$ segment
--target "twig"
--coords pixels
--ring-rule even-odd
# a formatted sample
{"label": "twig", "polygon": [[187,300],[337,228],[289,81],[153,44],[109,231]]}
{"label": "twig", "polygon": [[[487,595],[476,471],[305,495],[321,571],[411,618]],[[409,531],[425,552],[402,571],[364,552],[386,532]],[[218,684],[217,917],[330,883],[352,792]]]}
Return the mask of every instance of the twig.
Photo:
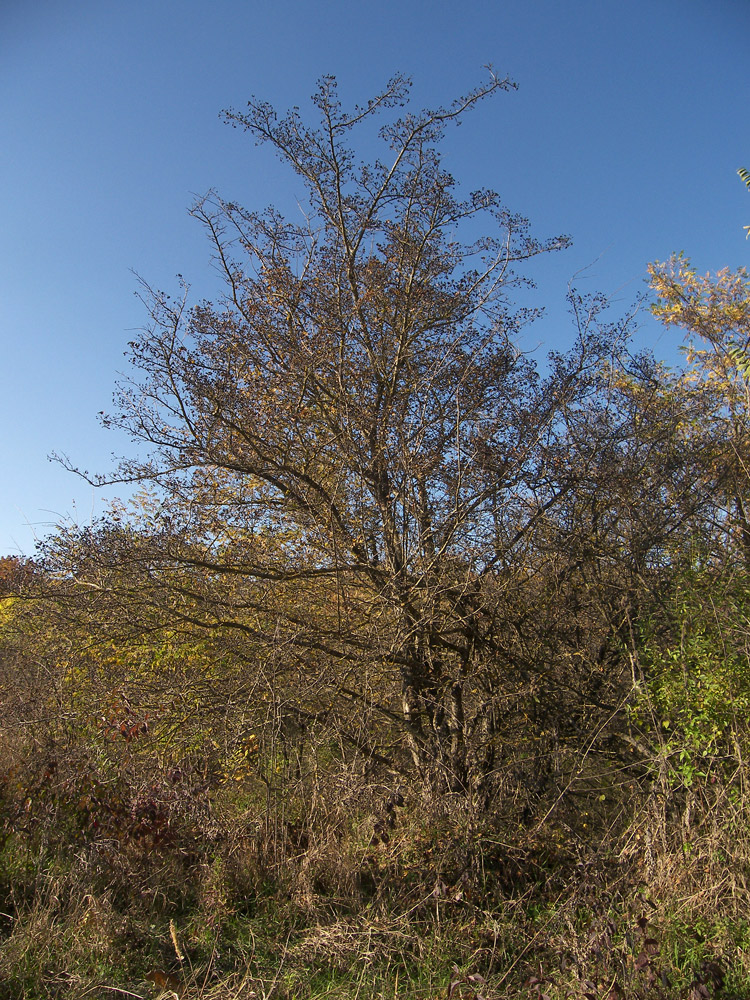
{"label": "twig", "polygon": [[101,985],[96,988],[108,990],[116,992],[133,997],[135,997],[139,1000],[144,1000],[143,996],[121,988],[103,985]]}

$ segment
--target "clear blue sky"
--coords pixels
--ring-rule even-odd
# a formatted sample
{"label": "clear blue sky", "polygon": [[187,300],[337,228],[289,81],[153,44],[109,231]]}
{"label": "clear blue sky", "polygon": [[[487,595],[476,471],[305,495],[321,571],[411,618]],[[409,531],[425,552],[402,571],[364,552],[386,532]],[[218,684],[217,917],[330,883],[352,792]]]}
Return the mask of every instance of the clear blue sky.
{"label": "clear blue sky", "polygon": [[[703,271],[749,263],[750,250],[741,226],[750,223],[750,199],[735,170],[750,163],[750,0],[380,0],[372,3],[314,0],[1,0],[0,5],[0,339],[0,554],[33,552],[34,542],[63,517],[85,522],[102,510],[100,495],[47,459],[50,451],[66,452],[81,467],[105,472],[129,445],[98,426],[95,414],[107,409],[131,332],[145,322],[132,271],[169,292],[183,273],[200,296],[216,288],[203,233],[186,214],[193,197],[212,187],[249,207],[292,207],[300,186],[270,155],[219,121],[218,112],[256,95],[279,106],[306,105],[319,75],[334,73],[345,99],[364,101],[397,70],[412,75],[417,105],[442,104],[481,81],[485,63],[518,82],[519,90],[482,105],[446,145],[448,166],[466,189],[493,187],[511,209],[530,217],[536,236],[570,233],[573,249],[535,263],[533,275],[548,318],[527,334],[531,341],[561,347],[569,336],[563,299],[568,281],[585,267],[578,284],[613,296],[615,314],[643,292],[646,263],[684,249]],[[640,340],[669,358],[675,341],[644,316]]]}

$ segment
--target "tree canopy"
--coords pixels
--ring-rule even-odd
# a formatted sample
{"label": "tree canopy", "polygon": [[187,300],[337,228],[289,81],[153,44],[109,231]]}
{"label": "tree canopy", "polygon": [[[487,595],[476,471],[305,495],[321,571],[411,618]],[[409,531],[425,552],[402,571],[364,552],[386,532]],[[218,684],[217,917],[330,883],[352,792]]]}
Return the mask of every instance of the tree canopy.
{"label": "tree canopy", "polygon": [[[75,580],[105,594],[122,629],[174,627],[210,635],[280,684],[294,670],[301,688],[284,696],[306,717],[331,716],[361,752],[434,788],[486,801],[510,690],[562,683],[554,663],[569,662],[570,718],[615,710],[622,658],[616,647],[633,599],[633,581],[657,570],[665,546],[706,498],[695,486],[696,442],[678,435],[686,399],[661,387],[659,366],[628,354],[628,321],[603,323],[603,299],[571,296],[572,346],[539,364],[521,349],[518,333],[534,313],[513,307],[512,292],[529,258],[566,247],[564,236],[542,241],[488,189],[461,198],[438,153],[445,129],[512,84],[491,74],[487,83],[443,109],[408,111],[408,81],[399,76],[363,107],[344,109],[333,78],[324,78],[312,100],[318,123],[306,125],[298,108],[282,116],[256,99],[224,118],[270,148],[306,185],[309,201],[296,222],[274,210],[254,213],[211,193],[194,206],[227,285],[221,302],[193,304],[145,289],[151,323],[130,347],[135,378],[121,387],[112,422],[149,448],[146,457],[123,461],[114,481],[150,484],[138,516],[59,538],[59,554]],[[371,163],[360,163],[353,138],[376,118],[385,154]],[[594,698],[589,667],[612,659],[609,695]],[[595,578],[608,597],[580,599]],[[632,485],[646,464],[646,488]],[[362,736],[361,712],[374,726]]]}

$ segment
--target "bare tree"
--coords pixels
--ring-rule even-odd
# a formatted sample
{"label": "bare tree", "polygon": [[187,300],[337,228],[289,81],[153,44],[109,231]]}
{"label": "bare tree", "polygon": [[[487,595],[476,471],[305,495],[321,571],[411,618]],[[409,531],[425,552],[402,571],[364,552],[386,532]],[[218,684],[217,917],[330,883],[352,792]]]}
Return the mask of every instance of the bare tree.
{"label": "bare tree", "polygon": [[[132,363],[142,376],[121,387],[114,423],[151,447],[148,459],[123,462],[115,481],[152,484],[139,524],[113,524],[68,540],[68,564],[79,581],[114,593],[120,585],[135,628],[168,622],[208,630],[261,666],[263,647],[306,680],[299,710],[345,713],[353,744],[372,756],[417,774],[427,787],[478,796],[495,764],[497,698],[504,676],[497,610],[522,577],[530,537],[544,527],[589,466],[570,431],[593,396],[602,393],[602,359],[611,357],[621,331],[600,328],[597,303],[575,303],[575,343],[569,354],[552,356],[543,376],[517,345],[517,331],[530,314],[513,310],[508,298],[521,264],[538,254],[565,247],[565,237],[539,243],[491,190],[477,191],[461,201],[436,149],[446,129],[487,97],[513,86],[491,74],[487,83],[445,108],[415,113],[406,110],[409,83],[398,76],[376,98],[350,112],[341,106],[333,78],[323,78],[313,99],[320,123],[308,127],[296,109],[280,118],[270,105],[252,100],[244,112],[226,111],[226,120],[270,147],[306,184],[309,200],[300,222],[290,222],[272,209],[258,215],[211,194],[192,209],[206,229],[228,290],[222,303],[193,305],[147,290],[151,324],[132,345]],[[388,158],[360,165],[349,138],[382,114],[388,121],[378,130]],[[362,714],[380,722],[365,735],[355,724]]]}

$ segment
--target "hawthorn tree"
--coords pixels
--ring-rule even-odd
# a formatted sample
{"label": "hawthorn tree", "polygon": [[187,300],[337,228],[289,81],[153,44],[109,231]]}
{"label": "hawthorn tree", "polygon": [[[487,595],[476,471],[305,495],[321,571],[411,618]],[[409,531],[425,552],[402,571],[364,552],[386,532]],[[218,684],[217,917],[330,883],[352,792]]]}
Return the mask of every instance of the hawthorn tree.
{"label": "hawthorn tree", "polygon": [[[510,637],[531,609],[518,610],[517,594],[536,576],[559,517],[613,435],[611,422],[603,421],[601,436],[580,433],[588,414],[608,407],[607,369],[622,346],[624,329],[600,324],[601,302],[573,300],[574,340],[570,352],[550,355],[544,373],[516,346],[519,329],[533,314],[512,308],[508,291],[522,279],[517,269],[532,257],[567,246],[564,236],[539,242],[489,189],[460,198],[437,150],[447,127],[511,84],[490,74],[488,82],[446,108],[417,112],[408,110],[409,81],[399,76],[364,106],[348,110],[340,103],[334,78],[323,78],[313,99],[318,124],[307,125],[296,108],[283,116],[256,99],[224,118],[272,150],[305,184],[309,201],[296,222],[271,209],[258,214],[210,193],[192,211],[205,227],[227,287],[223,301],[193,305],[147,289],[150,324],[131,346],[135,377],[120,388],[115,415],[107,419],[148,446],[148,457],[123,461],[114,481],[147,484],[138,516],[119,516],[93,530],[63,534],[56,542],[58,559],[77,582],[120,604],[110,619],[121,634],[165,626],[206,632],[271,683],[282,676],[299,719],[336,718],[358,751],[419,778],[426,788],[484,798],[497,761],[499,719],[513,684],[524,679]],[[351,140],[380,116],[384,158],[360,164]]]}

